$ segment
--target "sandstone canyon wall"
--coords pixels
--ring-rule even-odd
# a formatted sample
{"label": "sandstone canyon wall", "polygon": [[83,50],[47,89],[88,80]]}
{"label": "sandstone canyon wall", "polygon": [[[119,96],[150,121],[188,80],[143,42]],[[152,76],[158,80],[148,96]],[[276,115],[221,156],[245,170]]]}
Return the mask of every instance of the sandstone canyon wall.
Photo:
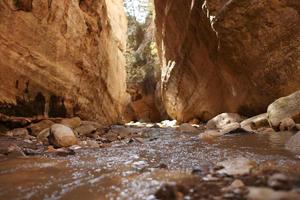
{"label": "sandstone canyon wall", "polygon": [[155,0],[157,34],[157,38],[162,64],[162,94],[163,102],[169,115],[180,121],[187,121],[193,118],[198,118],[206,120],[222,112],[238,112],[245,115],[252,115],[265,112],[268,104],[277,98],[291,93],[300,88],[300,2],[296,0],[180,0]]}
{"label": "sandstone canyon wall", "polygon": [[9,115],[24,116],[47,115],[51,117],[60,117],[77,115],[85,119],[96,120],[104,124],[118,123],[127,100],[126,87],[125,59],[123,53],[126,47],[126,39],[127,23],[122,0],[10,0],[0,0],[0,112]]}

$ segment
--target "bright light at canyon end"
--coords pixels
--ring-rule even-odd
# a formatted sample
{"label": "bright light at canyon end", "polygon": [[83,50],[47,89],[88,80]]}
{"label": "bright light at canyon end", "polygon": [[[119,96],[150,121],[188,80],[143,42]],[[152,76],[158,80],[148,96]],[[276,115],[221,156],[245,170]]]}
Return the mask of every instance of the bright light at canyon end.
{"label": "bright light at canyon end", "polygon": [[125,9],[128,15],[135,17],[137,21],[141,23],[145,23],[147,17],[149,13],[149,0],[126,0],[124,1]]}

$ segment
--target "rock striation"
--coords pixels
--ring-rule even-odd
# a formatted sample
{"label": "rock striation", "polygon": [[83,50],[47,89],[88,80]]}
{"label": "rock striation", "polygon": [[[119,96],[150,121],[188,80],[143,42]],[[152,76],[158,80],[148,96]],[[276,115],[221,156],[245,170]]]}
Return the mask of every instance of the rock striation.
{"label": "rock striation", "polygon": [[248,116],[264,113],[268,105],[276,99],[300,89],[300,3],[296,0],[201,0],[197,1],[191,0],[182,1],[178,0],[155,0],[157,36],[157,41],[159,49],[159,54],[162,64],[162,76],[161,91],[164,105],[169,115],[179,121],[188,121],[194,118],[207,120],[223,112],[233,112]]}
{"label": "rock striation", "polygon": [[0,112],[7,115],[28,116],[45,115],[51,117],[79,116],[83,119],[96,120],[104,124],[111,124],[120,121],[124,108],[127,103],[126,86],[125,57],[127,23],[122,0],[68,0],[64,1],[56,0],[2,0],[0,6]]}

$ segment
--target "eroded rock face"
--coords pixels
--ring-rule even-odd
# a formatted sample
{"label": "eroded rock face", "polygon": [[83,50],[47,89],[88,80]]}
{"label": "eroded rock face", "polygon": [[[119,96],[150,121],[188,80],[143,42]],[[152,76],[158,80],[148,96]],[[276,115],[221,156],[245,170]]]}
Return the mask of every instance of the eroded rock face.
{"label": "eroded rock face", "polygon": [[300,71],[300,2],[296,0],[207,0],[194,1],[190,0],[183,1],[179,0],[155,0],[157,36],[161,60],[163,64],[162,73],[162,98],[168,114],[179,121],[187,121],[195,117],[206,120],[222,112],[237,112],[243,115],[249,116],[265,112],[268,104],[280,97],[291,93],[300,88],[300,81],[299,77]]}
{"label": "eroded rock face", "polygon": [[96,120],[104,124],[109,124],[118,122],[127,100],[125,74],[125,60],[123,53],[125,49],[127,24],[122,0],[77,0],[73,1],[45,0],[2,0],[0,6],[0,112],[11,115],[22,116],[48,115],[52,117],[63,117],[76,115],[84,119]]}

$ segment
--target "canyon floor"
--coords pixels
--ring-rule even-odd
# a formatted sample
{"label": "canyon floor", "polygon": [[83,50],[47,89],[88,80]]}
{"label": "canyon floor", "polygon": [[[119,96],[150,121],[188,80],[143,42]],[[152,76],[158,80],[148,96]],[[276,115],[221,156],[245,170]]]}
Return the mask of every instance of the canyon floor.
{"label": "canyon floor", "polygon": [[237,133],[215,138],[200,139],[199,134],[179,131],[175,126],[141,123],[131,123],[126,125],[117,125],[106,128],[106,134],[102,134],[96,139],[82,137],[78,145],[74,145],[68,148],[56,148],[38,143],[34,137],[17,137],[5,135],[0,136],[1,151],[0,162],[0,199],[148,199],[286,199],[300,199],[300,157],[285,150],[284,145],[292,134],[288,132],[266,133]]}

